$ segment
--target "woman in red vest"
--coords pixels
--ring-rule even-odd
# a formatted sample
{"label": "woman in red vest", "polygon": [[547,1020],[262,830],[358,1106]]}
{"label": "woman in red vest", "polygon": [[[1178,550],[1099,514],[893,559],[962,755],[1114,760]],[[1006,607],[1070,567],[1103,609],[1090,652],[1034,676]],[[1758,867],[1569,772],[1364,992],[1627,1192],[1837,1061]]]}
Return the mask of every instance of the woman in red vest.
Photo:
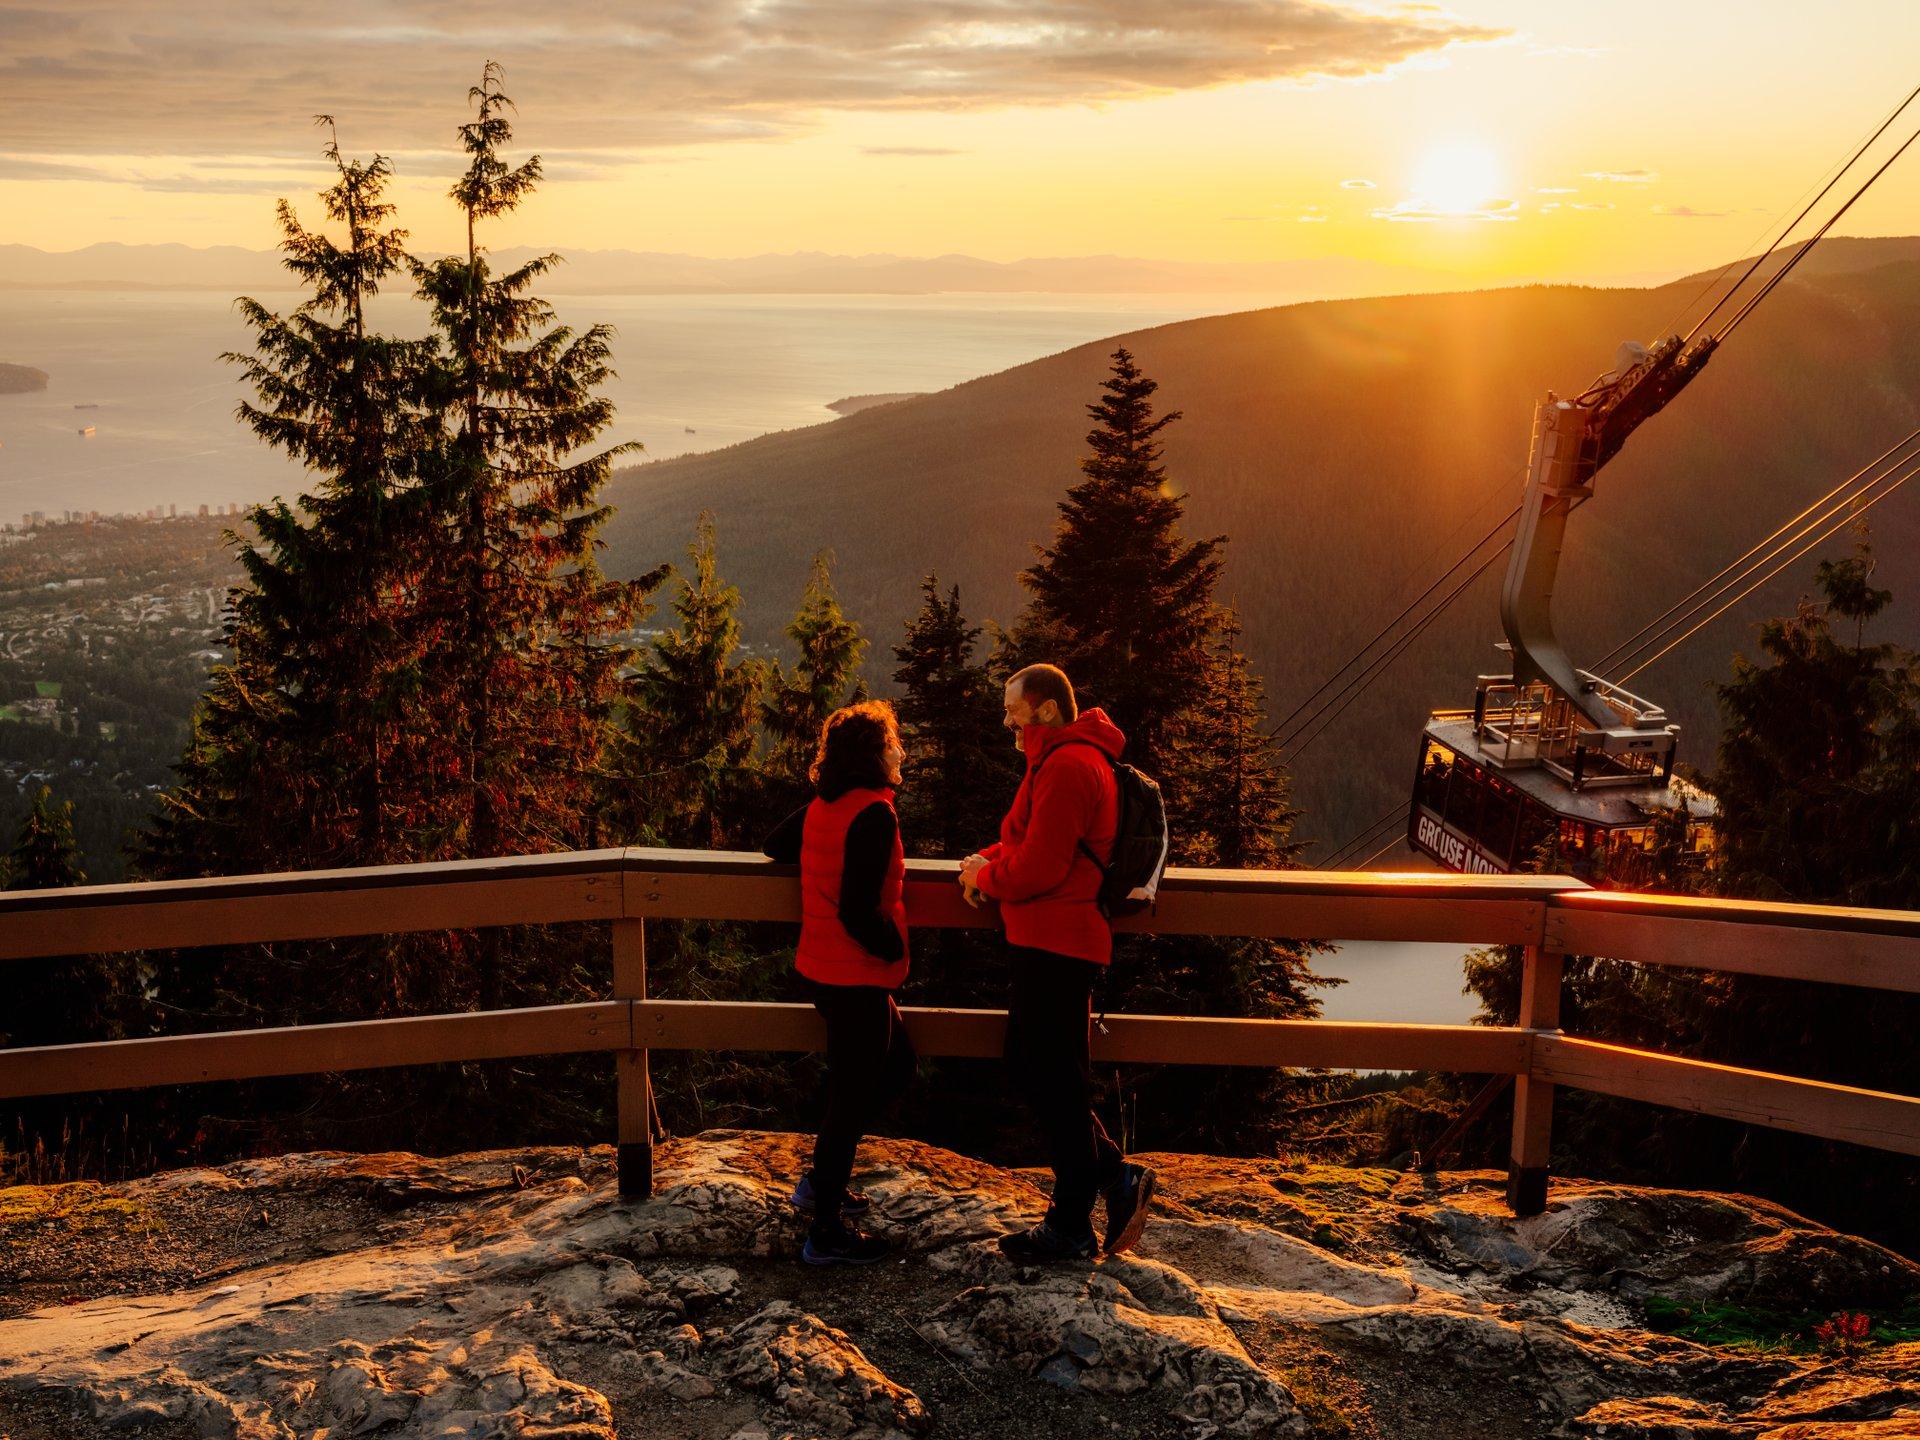
{"label": "woman in red vest", "polygon": [[810,774],[817,796],[779,825],[763,847],[771,860],[799,864],[803,922],[794,962],[808,997],[827,1023],[826,1106],[808,1174],[800,1179],[791,1198],[794,1207],[812,1218],[802,1258],[811,1264],[872,1263],[889,1252],[885,1240],[865,1234],[848,1220],[870,1209],[869,1197],[848,1188],[855,1151],[867,1128],[913,1079],[917,1059],[892,994],[909,971],[904,902],[904,854],[892,801],[905,755],[892,706],[869,700],[834,712],[825,723]]}

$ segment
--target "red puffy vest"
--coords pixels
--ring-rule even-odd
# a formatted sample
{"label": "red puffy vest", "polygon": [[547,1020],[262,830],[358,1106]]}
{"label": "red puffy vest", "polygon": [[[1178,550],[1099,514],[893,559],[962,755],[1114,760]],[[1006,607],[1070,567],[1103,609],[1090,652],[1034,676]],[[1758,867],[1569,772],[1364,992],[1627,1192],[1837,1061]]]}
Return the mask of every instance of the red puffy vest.
{"label": "red puffy vest", "polygon": [[[866,950],[848,932],[839,917],[846,834],[855,817],[874,802],[892,805],[891,789],[853,789],[830,801],[815,797],[809,806],[804,820],[800,864],[802,920],[795,966],[802,975],[823,984],[897,987],[905,980],[910,964],[905,954],[898,962],[883,961]],[[904,853],[897,832],[881,889],[879,911],[899,928],[905,942]]]}

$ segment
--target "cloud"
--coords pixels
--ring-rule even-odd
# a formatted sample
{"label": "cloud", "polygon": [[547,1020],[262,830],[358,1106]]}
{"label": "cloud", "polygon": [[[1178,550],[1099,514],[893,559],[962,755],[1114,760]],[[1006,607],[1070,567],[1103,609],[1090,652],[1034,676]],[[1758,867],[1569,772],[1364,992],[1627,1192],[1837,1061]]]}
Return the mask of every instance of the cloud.
{"label": "cloud", "polygon": [[1599,211],[1609,211],[1615,208],[1613,202],[1575,202],[1569,207],[1575,210],[1592,212]]}
{"label": "cloud", "polygon": [[1534,193],[1544,195],[1567,195],[1579,193],[1576,187],[1536,187]]}
{"label": "cloud", "polygon": [[1351,190],[1371,190],[1377,188],[1376,183],[1369,179],[1361,178],[1351,178],[1340,181],[1340,188]]}
{"label": "cloud", "polygon": [[69,181],[124,185],[154,193],[240,194],[270,195],[313,185],[318,168],[302,175],[299,162],[280,159],[249,165],[210,165],[206,167],[217,172],[231,170],[260,173],[196,173],[191,171],[161,174],[97,164],[51,161],[31,156],[0,153],[0,180]]}
{"label": "cloud", "polygon": [[1371,212],[1372,218],[1399,223],[1431,223],[1451,221],[1484,222],[1513,222],[1519,218],[1518,201],[1504,198],[1487,199],[1471,210],[1458,210],[1439,207],[1419,198],[1407,198],[1392,206],[1376,208]]}
{"label": "cloud", "polygon": [[1685,204],[1668,205],[1660,204],[1651,207],[1652,214],[1676,218],[1724,218],[1733,212],[1723,210],[1701,210]]}
{"label": "cloud", "polygon": [[109,178],[98,167],[61,162],[51,162],[21,155],[0,154],[0,180],[98,180]]}
{"label": "cloud", "polygon": [[660,0],[616,10],[592,0],[335,0],[324,8],[282,0],[210,0],[162,6],[143,0],[61,0],[60,5],[0,12],[0,134],[14,151],[39,155],[312,155],[312,114],[336,114],[348,152],[447,150],[484,59],[498,57],[521,113],[518,138],[530,148],[587,147],[626,151],[688,143],[770,139],[808,131],[828,111],[937,111],[1086,104],[1258,81],[1372,77],[1459,45],[1500,40],[1506,32],[1426,8],[1387,12],[1325,0],[1215,0],[1191,7],[1138,0],[962,0],[936,5],[884,0]]}
{"label": "cloud", "polygon": [[901,145],[897,146],[877,146],[861,147],[861,154],[877,157],[938,157],[959,155],[967,152],[961,149],[946,147]]}
{"label": "cloud", "polygon": [[1627,184],[1650,184],[1659,178],[1657,173],[1641,168],[1614,171],[1585,172],[1584,178],[1606,183]]}

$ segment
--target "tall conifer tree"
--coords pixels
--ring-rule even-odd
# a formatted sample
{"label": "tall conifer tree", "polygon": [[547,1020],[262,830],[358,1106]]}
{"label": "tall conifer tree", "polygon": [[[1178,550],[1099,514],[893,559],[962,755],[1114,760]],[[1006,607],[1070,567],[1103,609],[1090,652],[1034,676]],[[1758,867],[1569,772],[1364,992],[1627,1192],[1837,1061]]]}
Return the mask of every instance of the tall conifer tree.
{"label": "tall conifer tree", "polygon": [[[1005,663],[1050,662],[1066,668],[1083,702],[1105,707],[1127,736],[1126,760],[1160,778],[1168,796],[1177,863],[1284,866],[1294,858],[1284,771],[1265,742],[1260,691],[1235,643],[1238,624],[1215,602],[1224,539],[1187,540],[1181,532],[1185,498],[1173,489],[1162,457],[1161,435],[1180,413],[1153,414],[1155,386],[1124,347],[1115,351],[1102,397],[1093,405],[1081,480],[1068,490],[1052,543],[1021,577],[1031,600],[1005,642]],[[1116,1010],[1296,1018],[1318,1013],[1305,946],[1297,942],[1144,936],[1118,945],[1103,1002]],[[1272,1113],[1288,1081],[1199,1069],[1151,1072],[1139,1081],[1135,1107],[1155,1143],[1246,1146],[1273,1135]]]}
{"label": "tall conifer tree", "polygon": [[1103,706],[1129,736],[1129,760],[1148,771],[1164,767],[1166,730],[1200,685],[1207,668],[1207,643],[1220,619],[1212,596],[1221,571],[1220,538],[1186,541],[1180,531],[1185,498],[1172,490],[1162,458],[1161,434],[1181,413],[1153,414],[1152,398],[1157,389],[1124,346],[1114,352],[1104,395],[1087,409],[1095,424],[1086,437],[1090,452],[1081,462],[1082,480],[1068,490],[1052,543],[1020,577],[1031,599],[1011,638],[1019,662],[1047,661],[1064,667],[1090,703]]}
{"label": "tall conifer tree", "polygon": [[532,192],[542,173],[537,155],[514,167],[501,157],[512,133],[499,68],[490,61],[469,97],[476,115],[458,131],[469,165],[450,192],[467,222],[465,253],[414,267],[420,294],[430,305],[437,350],[423,390],[442,425],[431,481],[442,535],[430,576],[441,629],[431,680],[455,737],[453,763],[461,788],[462,852],[476,856],[569,848],[593,839],[605,750],[631,649],[617,639],[637,622],[662,571],[633,582],[608,581],[597,568],[598,532],[610,512],[597,499],[616,458],[639,447],[631,442],[588,451],[612,420],[613,406],[598,388],[610,377],[611,329],[599,324],[575,333],[530,288],[559,262],[548,254],[496,275],[480,239],[481,225],[511,212]]}
{"label": "tall conifer tree", "polygon": [[360,864],[416,858],[417,836],[435,826],[418,786],[421,768],[409,753],[420,729],[414,704],[424,643],[413,575],[425,546],[426,518],[414,476],[426,433],[411,396],[423,347],[369,331],[366,305],[406,260],[384,193],[392,172],[385,158],[347,160],[334,139],[325,149],[337,177],[322,197],[327,218],[344,232],[342,239],[306,229],[289,203],[279,203],[283,261],[310,297],[285,317],[248,298],[238,303],[255,336],[254,353],[225,357],[242,367],[257,396],[238,407],[241,422],[319,477],[295,505],[276,499],[247,513],[256,540],[236,542],[245,581],[231,592],[225,639],[231,659],[216,667],[175,787],[141,846],[144,870],[163,877],[245,869]]}

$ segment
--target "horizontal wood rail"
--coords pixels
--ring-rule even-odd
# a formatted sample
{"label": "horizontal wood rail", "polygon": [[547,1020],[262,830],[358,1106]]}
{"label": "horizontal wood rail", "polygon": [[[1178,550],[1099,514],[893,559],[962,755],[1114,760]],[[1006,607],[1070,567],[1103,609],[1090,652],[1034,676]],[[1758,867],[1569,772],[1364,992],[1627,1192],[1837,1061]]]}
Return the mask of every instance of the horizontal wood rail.
{"label": "horizontal wood rail", "polygon": [[632,1023],[628,1002],[592,1002],[544,1007],[223,1032],[32,1048],[0,1049],[0,1096],[25,1096],[292,1075],[631,1048]]}
{"label": "horizontal wood rail", "polygon": [[1542,1033],[1532,1038],[1530,1067],[1533,1074],[1554,1083],[1718,1117],[1920,1156],[1920,1099],[1739,1068],[1570,1037]]}
{"label": "horizontal wood rail", "polygon": [[[0,893],[0,960],[82,953],[105,953],[626,918],[798,922],[796,867],[774,865],[757,854],[636,848],[483,860]],[[1481,944],[1538,943],[1544,930],[1547,898],[1581,883],[1561,877],[1394,875],[1175,869],[1167,873],[1156,912],[1120,922],[1121,931],[1208,935],[1434,940]],[[992,928],[994,915],[966,906],[957,891],[955,861],[910,861],[905,895],[913,928]]]}
{"label": "horizontal wood rail", "polygon": [[[824,1025],[810,1004],[647,1000],[618,1001],[30,1048],[0,1049],[0,1096],[17,1097],[541,1055],[636,1049],[802,1052],[824,1049]],[[1094,1058],[1111,1063],[1181,1063],[1203,1053],[1210,1064],[1263,1067],[1387,1068],[1521,1074],[1526,1067],[1527,1035],[1520,1030],[1472,1026],[1259,1020],[1115,1013],[1104,1018],[1109,1033],[1095,1037]],[[907,1007],[903,1012],[916,1048],[923,1056],[998,1058],[1003,1050],[1005,1011]]]}
{"label": "horizontal wood rail", "polygon": [[[1196,1063],[1265,1067],[1424,1069],[1516,1077],[1509,1198],[1521,1214],[1545,1205],[1553,1088],[1561,1085],[1920,1156],[1920,1100],[1564,1036],[1558,1029],[1562,958],[1570,954],[1920,993],[1920,913],[1598,892],[1568,877],[1190,870],[1168,871],[1155,911],[1120,922],[1119,931],[1248,937],[1413,940],[1524,947],[1520,1025],[1506,1028],[1108,1014],[1095,1057],[1117,1063]],[[609,922],[613,937],[613,998],[579,1004],[0,1051],[0,1098],[564,1053],[613,1052],[616,1062],[622,1190],[647,1194],[656,1126],[646,1055],[652,1050],[806,1051],[822,1048],[824,1029],[809,1005],[666,1000],[646,994],[645,921],[680,919],[797,922],[800,904],[794,869],[741,853],[632,848],[470,861],[0,894],[0,962],[499,926]],[[922,1055],[994,1057],[1002,1051],[1004,1011],[908,1008],[906,1021]],[[960,900],[952,861],[910,861],[905,895],[915,929],[993,926],[998,918]]]}
{"label": "horizontal wood rail", "polygon": [[1899,910],[1842,908],[1584,890],[1555,894],[1547,911],[1544,943],[1561,953],[1594,955],[1655,965],[1695,968],[1920,993],[1920,913]]}

